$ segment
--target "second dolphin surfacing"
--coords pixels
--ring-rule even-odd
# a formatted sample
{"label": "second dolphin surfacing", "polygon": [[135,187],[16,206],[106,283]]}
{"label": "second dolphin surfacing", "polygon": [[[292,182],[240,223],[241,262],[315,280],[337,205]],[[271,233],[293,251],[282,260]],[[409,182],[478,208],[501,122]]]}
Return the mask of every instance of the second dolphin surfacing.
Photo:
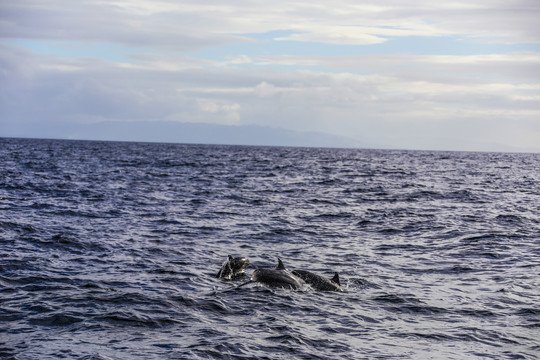
{"label": "second dolphin surfacing", "polygon": [[242,286],[254,282],[258,282],[264,284],[268,286],[273,287],[288,289],[298,289],[302,287],[302,285],[298,279],[291,273],[286,269],[281,259],[278,259],[278,266],[274,269],[256,269],[253,273],[250,281],[239,286]]}

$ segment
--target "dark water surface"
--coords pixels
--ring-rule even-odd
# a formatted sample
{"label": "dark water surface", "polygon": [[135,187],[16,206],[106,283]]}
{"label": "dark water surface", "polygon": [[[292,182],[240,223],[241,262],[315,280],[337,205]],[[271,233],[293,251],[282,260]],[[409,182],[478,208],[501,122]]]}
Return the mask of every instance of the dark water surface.
{"label": "dark water surface", "polygon": [[[528,359],[540,358],[540,154],[428,152],[252,147],[0,139],[0,358],[13,359]],[[289,268],[307,269],[329,277],[338,270],[346,293],[283,290],[221,281],[213,277],[228,254],[247,257],[257,266],[275,267],[279,256]]]}

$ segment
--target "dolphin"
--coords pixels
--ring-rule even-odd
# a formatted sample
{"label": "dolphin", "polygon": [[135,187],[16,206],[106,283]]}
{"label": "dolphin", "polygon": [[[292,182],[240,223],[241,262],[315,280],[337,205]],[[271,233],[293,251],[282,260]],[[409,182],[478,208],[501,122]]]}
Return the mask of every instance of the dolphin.
{"label": "dolphin", "polygon": [[228,280],[242,280],[245,276],[245,269],[251,265],[248,259],[244,257],[233,257],[232,255],[228,255],[228,259],[224,262],[216,277],[221,279]]}
{"label": "dolphin", "polygon": [[293,270],[292,273],[293,274],[304,281],[312,287],[313,289],[321,291],[329,291],[344,292],[344,291],[340,284],[339,277],[338,273],[336,272],[333,278],[329,279],[311,272],[303,270]]}
{"label": "dolphin", "polygon": [[252,275],[251,280],[239,286],[243,286],[253,282],[258,282],[264,284],[268,286],[273,287],[288,289],[298,289],[302,287],[302,285],[298,279],[286,269],[281,259],[278,259],[278,266],[274,269],[256,269]]}

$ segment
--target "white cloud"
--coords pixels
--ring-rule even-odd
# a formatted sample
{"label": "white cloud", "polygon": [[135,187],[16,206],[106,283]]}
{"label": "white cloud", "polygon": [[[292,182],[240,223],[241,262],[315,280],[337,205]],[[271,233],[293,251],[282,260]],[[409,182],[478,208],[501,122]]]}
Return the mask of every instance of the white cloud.
{"label": "white cloud", "polygon": [[265,98],[274,96],[279,93],[285,91],[290,90],[292,89],[285,89],[277,87],[274,85],[265,81],[263,81],[260,83],[253,89],[255,94],[260,97]]}
{"label": "white cloud", "polygon": [[245,55],[239,55],[241,56],[232,57],[228,57],[226,64],[234,65],[245,64],[249,64],[253,62],[251,58]]}
{"label": "white cloud", "polygon": [[278,65],[300,67],[310,67],[323,66],[329,68],[340,69],[344,71],[368,71],[376,73],[392,74],[394,76],[419,79],[439,77],[444,76],[453,77],[447,81],[457,81],[461,83],[466,83],[468,78],[490,78],[513,82],[527,83],[540,81],[540,53],[534,52],[519,53],[474,55],[405,55],[401,54],[387,55],[320,56],[300,56],[282,55],[256,56],[255,60],[267,65]]}
{"label": "white cloud", "polygon": [[299,33],[295,33],[286,37],[280,37],[275,40],[284,40],[304,42],[313,42],[337,44],[345,44],[368,45],[383,43],[387,39],[372,34],[364,28],[359,27],[341,26],[312,26],[316,29],[308,30],[306,26],[301,29],[306,32]]}
{"label": "white cloud", "polygon": [[239,124],[240,122],[240,105],[236,103],[231,103],[221,100],[215,100],[203,98],[197,98],[195,100],[199,108],[202,112],[209,113],[220,116],[216,119],[214,119],[213,123],[228,124],[226,125]]}

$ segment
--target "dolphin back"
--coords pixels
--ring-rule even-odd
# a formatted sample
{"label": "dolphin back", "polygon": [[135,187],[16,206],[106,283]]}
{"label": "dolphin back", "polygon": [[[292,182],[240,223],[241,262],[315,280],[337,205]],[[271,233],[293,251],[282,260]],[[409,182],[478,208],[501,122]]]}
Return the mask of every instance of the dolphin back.
{"label": "dolphin back", "polygon": [[332,279],[329,279],[309,271],[303,270],[293,270],[292,273],[304,281],[308,284],[314,289],[320,291],[329,291],[344,292],[343,288],[341,288],[339,280],[339,276],[336,272]]}
{"label": "dolphin back", "polygon": [[256,269],[253,273],[251,281],[261,283],[271,287],[274,287],[290,289],[298,289],[302,287],[302,285],[298,278],[286,269],[281,259],[278,258],[278,266],[274,269]]}
{"label": "dolphin back", "polygon": [[252,277],[252,281],[261,283],[271,287],[275,287],[289,289],[298,289],[302,287],[302,285],[298,279],[292,274],[287,271],[275,269],[258,269],[254,271]]}

